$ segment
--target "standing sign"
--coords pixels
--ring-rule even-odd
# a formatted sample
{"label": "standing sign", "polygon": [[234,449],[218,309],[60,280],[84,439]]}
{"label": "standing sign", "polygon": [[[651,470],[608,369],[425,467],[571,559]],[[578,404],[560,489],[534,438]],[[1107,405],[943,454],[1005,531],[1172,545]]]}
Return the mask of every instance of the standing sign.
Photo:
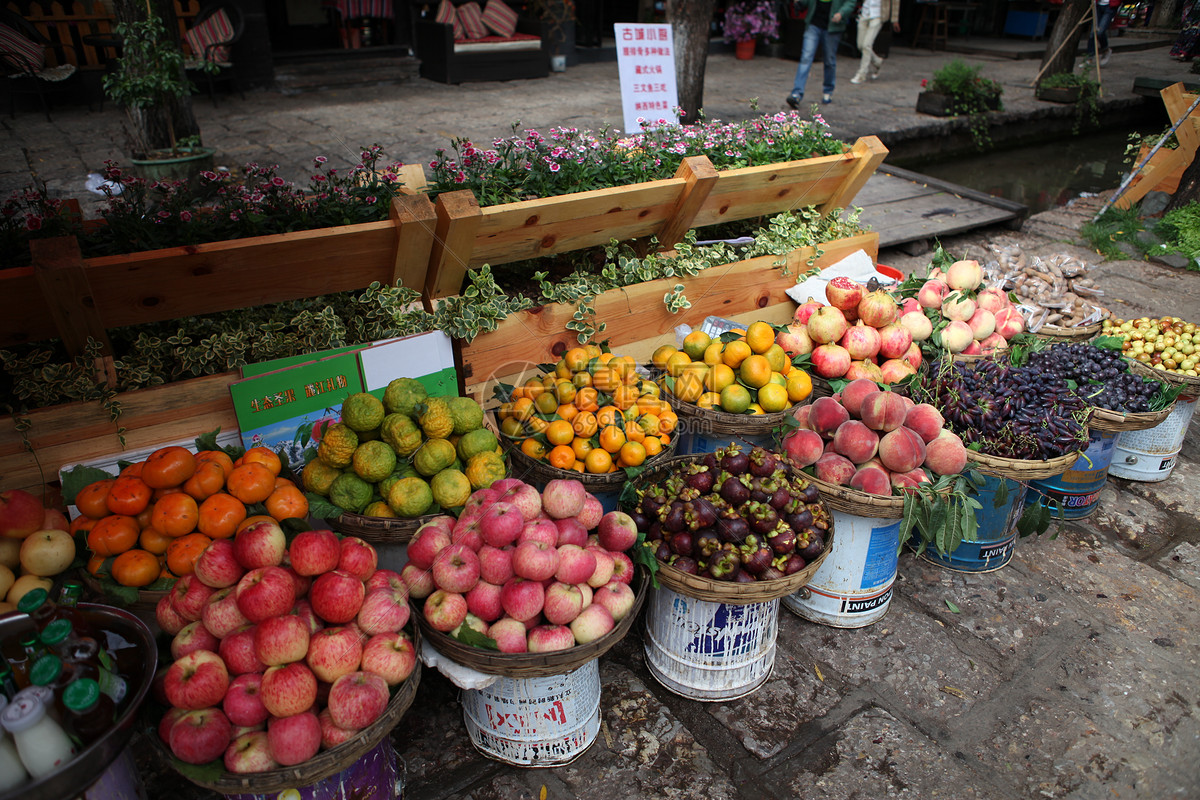
{"label": "standing sign", "polygon": [[677,109],[678,103],[672,30],[669,24],[616,23],[614,27],[616,40],[625,132],[632,135],[641,131],[640,119],[648,121],[651,128],[661,124],[678,125]]}

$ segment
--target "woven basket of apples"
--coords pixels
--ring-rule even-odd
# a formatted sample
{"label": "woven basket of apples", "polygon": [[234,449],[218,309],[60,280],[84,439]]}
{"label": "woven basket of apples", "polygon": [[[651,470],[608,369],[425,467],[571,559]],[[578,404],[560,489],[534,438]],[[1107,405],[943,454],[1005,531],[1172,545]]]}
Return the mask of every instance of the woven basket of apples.
{"label": "woven basket of apples", "polygon": [[341,538],[329,529],[298,532],[289,545],[279,525],[260,524],[229,540],[215,540],[198,559],[193,574],[180,578],[155,610],[158,623],[171,636],[171,662],[155,679],[156,696],[169,707],[158,726],[157,746],[179,772],[196,784],[222,793],[277,792],[314,783],[348,768],[387,735],[411,705],[420,680],[419,635],[411,623],[406,586],[398,573],[377,568],[377,553],[370,544],[353,537]]}
{"label": "woven basket of apples", "polygon": [[638,529],[646,534],[645,545],[656,557],[658,582],[681,595],[712,602],[744,605],[767,602],[789,595],[808,583],[830,551],[833,540],[833,519],[816,486],[782,457],[761,447],[744,448],[733,442],[711,453],[680,456],[639,476],[626,506]]}
{"label": "woven basket of apples", "polygon": [[918,404],[906,396],[883,390],[871,380],[859,379],[848,383],[840,393],[797,409],[796,417],[799,427],[784,439],[784,453],[791,463],[809,473],[832,509],[874,519],[895,519],[903,516],[905,491],[961,472],[968,462],[965,448],[959,436],[944,427],[943,415],[930,404]]}
{"label": "woven basket of apples", "polygon": [[645,582],[637,576],[629,553],[639,534],[629,515],[616,511],[605,513],[598,499],[576,479],[550,480],[543,490],[510,477],[472,494],[458,518],[443,515],[423,525],[408,545],[409,562],[401,573],[412,598],[425,601],[415,617],[431,645],[453,661],[486,673],[515,678],[532,678],[569,673],[606,652],[630,630],[645,598]]}

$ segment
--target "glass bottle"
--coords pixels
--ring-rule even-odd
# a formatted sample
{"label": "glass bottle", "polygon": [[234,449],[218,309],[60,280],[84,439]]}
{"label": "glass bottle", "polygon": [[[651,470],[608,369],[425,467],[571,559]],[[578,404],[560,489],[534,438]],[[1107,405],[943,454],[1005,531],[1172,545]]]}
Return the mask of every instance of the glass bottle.
{"label": "glass bottle", "polygon": [[42,632],[41,641],[67,664],[75,665],[75,677],[86,677],[97,681],[102,691],[118,704],[127,694],[127,682],[119,675],[111,670],[100,657],[102,649],[94,638],[77,635],[69,619],[56,619],[49,623]]}
{"label": "glass bottle", "polygon": [[86,747],[103,736],[107,731],[111,730],[115,719],[115,705],[111,699],[101,691],[96,681],[86,678],[78,678],[65,688],[63,700],[67,715],[64,721],[64,725],[68,733],[78,739],[82,747]]}
{"label": "glass bottle", "polygon": [[56,655],[47,655],[39,659],[31,668],[30,677],[33,685],[48,688],[53,694],[53,703],[47,705],[58,719],[62,720],[65,716],[65,709],[62,705],[62,692],[66,685],[77,676],[74,665],[69,665]]}
{"label": "glass bottle", "polygon": [[77,633],[81,635],[97,637],[91,625],[85,618],[84,611],[77,606],[83,595],[83,584],[76,580],[68,579],[62,583],[56,605],[57,617],[68,619],[72,622]]}
{"label": "glass bottle", "polygon": [[19,690],[14,677],[14,673],[10,665],[0,657],[0,693],[8,700],[12,700]]}
{"label": "glass bottle", "polygon": [[50,621],[54,618],[57,608],[55,602],[49,598],[49,594],[45,589],[38,587],[27,592],[18,602],[17,609],[30,617],[39,631]]}
{"label": "glass bottle", "polygon": [[0,715],[0,725],[13,736],[17,752],[23,765],[30,775],[36,779],[54,772],[72,760],[76,752],[74,746],[61,726],[48,715],[45,705],[35,697],[25,696],[8,704]]}
{"label": "glass bottle", "polygon": [[[10,735],[0,729],[0,792],[6,792],[29,780],[29,776],[24,767],[16,750],[14,741]],[[9,702],[7,698],[0,698],[0,715]]]}
{"label": "glass bottle", "polygon": [[30,685],[29,672],[33,662],[42,655],[46,654],[37,634],[31,633],[19,639],[19,652],[10,662],[18,688],[24,688]]}

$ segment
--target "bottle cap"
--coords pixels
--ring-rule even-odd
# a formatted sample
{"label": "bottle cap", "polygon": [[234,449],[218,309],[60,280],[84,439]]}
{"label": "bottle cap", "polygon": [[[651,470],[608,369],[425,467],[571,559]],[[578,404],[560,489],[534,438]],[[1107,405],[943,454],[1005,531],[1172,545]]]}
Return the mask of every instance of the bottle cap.
{"label": "bottle cap", "polygon": [[42,703],[48,707],[54,702],[54,692],[50,687],[41,685],[31,685],[19,691],[13,698],[14,701],[23,696],[32,696],[38,698]]}
{"label": "bottle cap", "polygon": [[30,671],[30,679],[33,684],[47,686],[57,681],[61,675],[63,667],[61,659],[51,654],[40,658],[35,662]]}
{"label": "bottle cap", "polygon": [[26,614],[31,614],[44,604],[50,598],[48,593],[44,588],[38,587],[27,592],[18,602],[17,606],[19,611]]}
{"label": "bottle cap", "polygon": [[28,730],[44,718],[46,714],[46,707],[38,698],[30,695],[14,698],[0,714],[0,725],[9,732],[16,734]]}
{"label": "bottle cap", "polygon": [[71,634],[73,630],[72,623],[66,619],[59,619],[47,623],[43,629],[41,636],[41,640],[47,647],[54,647],[63,643]]}
{"label": "bottle cap", "polygon": [[19,645],[23,648],[31,646],[36,646],[39,640],[38,634],[32,632],[19,640]]}
{"label": "bottle cap", "polygon": [[71,682],[65,689],[63,693],[63,703],[66,708],[74,712],[81,713],[88,711],[97,704],[100,698],[100,689],[97,681],[87,678],[80,678]]}

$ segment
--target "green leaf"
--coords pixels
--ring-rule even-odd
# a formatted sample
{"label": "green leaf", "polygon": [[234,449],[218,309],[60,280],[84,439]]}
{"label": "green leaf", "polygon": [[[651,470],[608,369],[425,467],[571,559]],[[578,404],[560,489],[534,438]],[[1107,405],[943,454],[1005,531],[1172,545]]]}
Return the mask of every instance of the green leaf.
{"label": "green leaf", "polygon": [[1123,350],[1125,341],[1123,337],[1113,336],[1099,336],[1091,340],[1091,344],[1101,348],[1113,350],[1120,352]]}
{"label": "green leaf", "polygon": [[498,651],[498,645],[495,640],[464,624],[459,627],[457,634],[451,637],[456,639],[464,644],[485,649],[494,650]]}
{"label": "green leaf", "polygon": [[195,439],[195,443],[197,451],[208,450],[219,450],[220,446],[217,441],[221,429],[219,428],[207,433],[202,434]]}
{"label": "green leaf", "polygon": [[101,574],[96,576],[107,601],[115,601],[118,606],[131,606],[139,601],[139,592],[137,588],[124,586],[118,583],[105,574]]}
{"label": "green leaf", "polygon": [[222,759],[218,759],[203,765],[195,765],[184,762],[173,756],[171,760],[173,768],[186,778],[201,785],[213,784],[225,777],[224,763]]}
{"label": "green leaf", "polygon": [[1008,494],[1007,479],[1000,479],[996,490],[994,494],[993,508],[998,509],[1002,507],[1007,503]]}
{"label": "green leaf", "polygon": [[305,495],[309,502],[309,515],[317,519],[335,519],[343,513],[343,509],[333,504],[326,498],[320,495],[306,491]]}
{"label": "green leaf", "polygon": [[96,468],[79,465],[62,474],[62,494],[65,501],[68,505],[73,505],[77,494],[85,487],[96,481],[115,478],[117,476]]}
{"label": "green leaf", "polygon": [[952,613],[960,613],[960,609],[952,602],[946,598],[945,602],[947,606]]}

